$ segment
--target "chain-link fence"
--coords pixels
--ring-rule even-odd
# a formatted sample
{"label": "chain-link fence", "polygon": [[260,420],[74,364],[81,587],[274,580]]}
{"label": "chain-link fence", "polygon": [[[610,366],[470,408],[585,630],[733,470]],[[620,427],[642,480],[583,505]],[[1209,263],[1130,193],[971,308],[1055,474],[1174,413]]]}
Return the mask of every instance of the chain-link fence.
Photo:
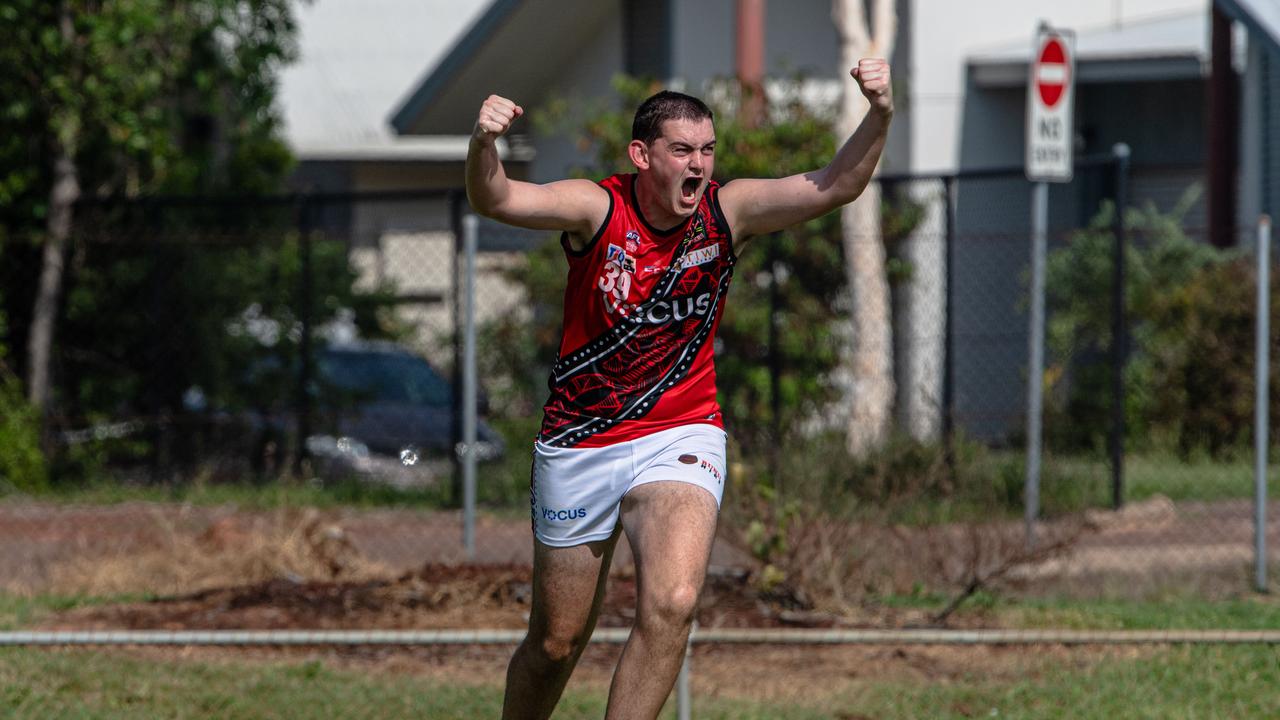
{"label": "chain-link fence", "polygon": [[[474,548],[464,543],[463,478],[464,198],[457,193],[93,202],[81,205],[66,257],[52,365],[53,399],[42,441],[49,457],[47,479],[8,477],[0,487],[0,577],[6,594],[177,597],[169,603],[83,610],[60,623],[133,628],[515,628],[528,608],[531,543],[527,506],[530,454],[558,336],[565,264],[555,236],[480,223],[474,271],[479,402]],[[1109,156],[1080,164],[1073,182],[1049,189],[1044,445],[1037,542],[1029,543],[1023,519],[1027,436],[1030,186],[1017,170],[880,180],[881,236],[851,241],[885,243],[893,430],[872,449],[849,450],[846,388],[839,381],[849,344],[850,295],[835,218],[745,245],[716,353],[722,403],[733,440],[722,527],[700,619],[704,626],[826,625],[865,618],[867,604],[905,596],[936,598],[932,606],[881,624],[946,620],[967,598],[987,590],[1016,596],[1150,599],[1174,590],[1210,600],[1250,589],[1254,559],[1253,352],[1256,229],[1242,229],[1235,250],[1216,251],[1204,242],[1198,196],[1150,167],[1128,174]],[[5,363],[25,378],[24,346],[41,259],[39,248],[4,246]],[[603,623],[624,627],[634,580],[624,548]],[[1125,324],[1115,325],[1115,288],[1125,287]],[[1115,271],[1117,229],[1127,242],[1123,275]]]}

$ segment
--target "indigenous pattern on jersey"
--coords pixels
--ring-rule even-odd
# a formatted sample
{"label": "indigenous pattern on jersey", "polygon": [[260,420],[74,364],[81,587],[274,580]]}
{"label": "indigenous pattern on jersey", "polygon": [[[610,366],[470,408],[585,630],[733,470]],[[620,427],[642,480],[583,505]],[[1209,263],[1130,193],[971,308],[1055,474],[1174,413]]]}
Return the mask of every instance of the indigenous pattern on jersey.
{"label": "indigenous pattern on jersey", "polygon": [[572,251],[566,235],[561,238],[570,265],[564,305],[564,335],[549,381],[550,393],[538,441],[557,447],[601,447],[685,424],[702,423],[724,427],[716,397],[713,343],[735,263],[729,230],[718,203],[718,185],[711,181],[691,218],[666,232],[652,227],[641,214],[635,194],[635,174],[613,176],[599,183],[610,194],[610,211],[602,227],[581,252]]}

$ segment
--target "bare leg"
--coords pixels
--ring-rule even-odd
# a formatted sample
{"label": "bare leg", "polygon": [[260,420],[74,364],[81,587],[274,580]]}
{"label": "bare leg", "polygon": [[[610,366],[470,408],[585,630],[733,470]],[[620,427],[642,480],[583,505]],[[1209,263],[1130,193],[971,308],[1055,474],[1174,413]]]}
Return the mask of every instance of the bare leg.
{"label": "bare leg", "polygon": [[550,716],[594,628],[602,602],[613,551],[620,532],[616,531],[609,539],[567,548],[552,547],[535,540],[532,606],[528,633],[509,663],[502,718],[507,719],[544,719]]}
{"label": "bare leg", "polygon": [[683,482],[656,482],[635,487],[622,501],[622,522],[635,558],[637,578],[637,619],[613,677],[606,719],[614,720],[637,718],[649,720],[657,716],[671,691],[684,656],[684,651],[704,579],[714,537],[718,510],[714,497],[703,488]]}

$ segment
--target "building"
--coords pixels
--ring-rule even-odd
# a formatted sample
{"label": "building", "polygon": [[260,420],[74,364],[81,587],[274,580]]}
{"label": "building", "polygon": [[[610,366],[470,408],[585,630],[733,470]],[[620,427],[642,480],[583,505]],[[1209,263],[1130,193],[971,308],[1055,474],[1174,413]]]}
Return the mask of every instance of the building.
{"label": "building", "polygon": [[[466,201],[459,196],[470,128],[447,134],[411,136],[396,134],[387,117],[427,70],[435,66],[453,41],[485,8],[485,2],[450,0],[371,0],[359,3],[332,0],[297,4],[299,59],[281,72],[279,99],[286,139],[299,162],[289,184],[296,190],[322,194],[323,200],[314,204],[315,226],[347,243],[363,287],[389,283],[397,289],[399,318],[417,329],[414,347],[442,365],[451,364],[455,301],[455,205]],[[482,235],[483,259],[480,293],[492,300],[479,309],[501,314],[516,298],[499,278],[501,268],[511,263],[510,251],[529,242],[526,236],[491,230]],[[504,155],[514,176],[524,176],[531,150],[503,145]]]}
{"label": "building", "polygon": [[[977,357],[968,370],[957,360],[954,391],[956,413],[989,418],[974,423],[979,436],[1003,437],[1020,426],[1023,385],[1026,345],[1022,272],[1027,258],[1028,193],[1016,170],[1022,163],[1027,79],[1033,34],[1040,21],[1075,31],[1077,42],[1076,144],[1079,155],[1106,153],[1118,142],[1132,150],[1131,201],[1169,208],[1194,187],[1207,188],[1185,218],[1191,230],[1208,235],[1211,214],[1215,226],[1246,228],[1277,193],[1271,139],[1275,137],[1275,74],[1269,71],[1280,30],[1279,10],[1271,0],[990,0],[980,3],[952,3],[945,0],[896,0],[899,28],[893,54],[899,109],[883,168],[892,174],[943,175],[967,168],[1015,167],[1005,183],[976,183],[959,193],[955,232],[958,237],[1003,233],[1015,242],[960,247],[955,254],[952,323],[957,358],[972,350],[961,338],[979,338],[991,327],[1002,329],[999,348]],[[617,73],[645,74],[697,93],[712,79],[734,75],[734,0],[492,0],[391,112],[391,124],[402,137],[445,137],[468,133],[482,99],[493,92],[518,100],[533,116],[557,98],[580,106],[611,97],[610,79]],[[805,0],[766,4],[765,67],[770,78],[805,74],[812,97],[830,99],[842,71],[830,0]],[[939,356],[941,276],[925,277],[932,290],[911,303],[904,334],[932,338],[924,344],[899,346],[899,403],[941,411],[940,363],[900,359]],[[585,160],[573,137],[526,124],[515,129],[532,151],[527,177],[537,181],[561,177]],[[1065,228],[1084,224],[1111,190],[1107,179],[1094,178],[1054,192],[1050,225]],[[918,268],[941,268],[939,194],[918,198],[930,206],[925,231],[910,239],[906,252]]]}

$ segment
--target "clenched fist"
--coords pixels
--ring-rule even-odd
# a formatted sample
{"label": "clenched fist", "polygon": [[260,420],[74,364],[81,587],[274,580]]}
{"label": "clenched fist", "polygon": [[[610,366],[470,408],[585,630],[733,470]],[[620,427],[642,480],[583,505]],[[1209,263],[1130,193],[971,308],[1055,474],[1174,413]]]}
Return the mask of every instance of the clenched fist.
{"label": "clenched fist", "polygon": [[473,134],[476,139],[487,142],[491,142],[508,132],[514,120],[523,114],[523,109],[512,101],[497,95],[490,95],[481,106]]}
{"label": "clenched fist", "polygon": [[893,103],[891,85],[890,66],[886,60],[879,58],[864,58],[859,61],[857,66],[850,71],[851,75],[857,82],[863,95],[869,100],[872,109],[887,115],[893,113]]}

